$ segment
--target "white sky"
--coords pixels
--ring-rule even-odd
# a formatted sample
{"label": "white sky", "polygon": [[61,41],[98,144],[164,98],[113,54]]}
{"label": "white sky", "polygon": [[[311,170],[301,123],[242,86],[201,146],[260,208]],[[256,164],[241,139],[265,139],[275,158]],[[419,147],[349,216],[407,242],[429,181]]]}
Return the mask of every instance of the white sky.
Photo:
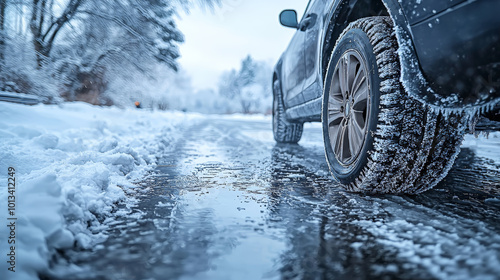
{"label": "white sky", "polygon": [[239,68],[241,60],[249,54],[255,59],[267,61],[273,66],[281,54],[286,48],[295,30],[279,25],[278,16],[283,9],[296,9],[300,19],[309,0],[223,0],[223,6],[212,12],[197,8],[192,9],[189,14],[180,13],[180,18],[177,22],[179,29],[184,33],[185,41],[180,47],[181,57],[179,61],[180,67],[188,73],[191,77],[194,89],[215,88],[218,82],[220,74],[226,70]]}

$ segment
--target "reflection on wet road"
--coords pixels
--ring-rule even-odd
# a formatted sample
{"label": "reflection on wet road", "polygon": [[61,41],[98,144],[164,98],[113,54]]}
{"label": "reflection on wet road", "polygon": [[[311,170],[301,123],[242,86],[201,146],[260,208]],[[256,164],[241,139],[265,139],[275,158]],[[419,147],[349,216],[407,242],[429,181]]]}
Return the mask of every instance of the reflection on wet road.
{"label": "reflection on wet road", "polygon": [[[343,192],[330,177],[324,156],[320,126],[308,126],[299,145],[275,145],[268,121],[253,120],[234,120],[214,117],[191,128],[171,153],[163,155],[155,172],[142,183],[149,191],[140,196],[133,213],[110,223],[109,238],[92,252],[70,252],[67,258],[81,267],[83,273],[70,277],[80,279],[370,279],[378,278],[387,279],[500,279],[500,139],[481,140],[469,139],[450,174],[436,189],[419,196],[370,196]],[[496,152],[481,156],[488,148]]]}

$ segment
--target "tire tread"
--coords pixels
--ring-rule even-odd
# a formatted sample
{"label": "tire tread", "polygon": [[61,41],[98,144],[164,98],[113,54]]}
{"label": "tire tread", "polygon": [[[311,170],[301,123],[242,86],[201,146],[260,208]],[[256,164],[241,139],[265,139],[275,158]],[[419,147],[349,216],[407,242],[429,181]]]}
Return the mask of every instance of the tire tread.
{"label": "tire tread", "polygon": [[446,176],[459,152],[465,129],[466,118],[462,114],[456,113],[445,116],[438,112],[434,112],[430,107],[414,99],[407,95],[400,81],[400,67],[398,53],[398,44],[394,34],[392,20],[388,17],[370,17],[357,20],[352,23],[344,31],[340,38],[351,29],[360,29],[366,33],[373,48],[379,70],[380,84],[380,109],[377,130],[373,132],[374,138],[374,149],[368,157],[368,162],[356,180],[350,184],[345,185],[346,190],[379,193],[403,193],[414,194],[423,192],[436,186],[438,182]]}
{"label": "tire tread", "polygon": [[273,111],[273,118],[277,118],[277,123],[276,127],[273,127],[273,133],[275,141],[279,143],[295,143],[299,142],[302,136],[303,130],[303,123],[297,122],[291,122],[287,120],[284,107],[282,101],[282,95],[280,85],[280,83],[277,79],[273,84],[274,98],[278,99],[277,102],[277,108],[273,108],[273,110],[277,110],[276,115]]}

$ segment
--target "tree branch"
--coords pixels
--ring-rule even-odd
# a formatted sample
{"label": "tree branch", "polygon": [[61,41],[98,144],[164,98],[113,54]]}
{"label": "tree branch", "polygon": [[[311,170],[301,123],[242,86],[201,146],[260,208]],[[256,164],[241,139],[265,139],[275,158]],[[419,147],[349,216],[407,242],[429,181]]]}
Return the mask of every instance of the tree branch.
{"label": "tree branch", "polygon": [[[55,38],[58,33],[64,25],[72,19],[80,5],[82,4],[84,0],[71,0],[70,2],[61,16],[56,20],[57,26],[48,40],[46,46],[46,50],[47,54],[49,53],[52,47]],[[44,41],[45,37],[49,34],[50,30],[50,28],[43,37]]]}
{"label": "tree branch", "polygon": [[38,33],[41,34],[42,32],[45,19],[46,7],[46,0],[42,0],[40,10],[39,8],[40,15],[40,19],[38,25]]}
{"label": "tree branch", "polygon": [[136,37],[141,41],[147,43],[147,42],[142,35],[137,32],[130,26],[123,21],[118,18],[119,17],[110,16],[106,14],[98,13],[86,10],[83,10],[78,12],[99,17],[116,23],[117,24],[125,28],[125,30],[131,34],[132,35]]}
{"label": "tree branch", "polygon": [[35,40],[37,40],[40,34],[38,31],[36,24],[37,20],[38,12],[38,6],[39,0],[33,0],[32,10],[32,14],[30,24],[30,28]]}
{"label": "tree branch", "polygon": [[69,4],[66,7],[64,11],[61,15],[61,16],[51,23],[49,27],[45,32],[45,33],[41,39],[46,40],[46,38],[51,32],[53,28],[55,28],[54,32],[53,32],[51,37],[55,37],[54,34],[57,34],[63,25],[70,21],[76,12],[79,7],[83,2],[85,0],[71,0]]}

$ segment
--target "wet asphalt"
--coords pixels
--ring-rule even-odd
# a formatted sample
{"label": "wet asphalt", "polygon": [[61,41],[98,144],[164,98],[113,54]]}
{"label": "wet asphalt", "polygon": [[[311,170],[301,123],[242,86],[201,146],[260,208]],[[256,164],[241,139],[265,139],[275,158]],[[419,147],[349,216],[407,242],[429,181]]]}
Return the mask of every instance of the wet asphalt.
{"label": "wet asphalt", "polygon": [[433,190],[417,196],[367,195],[344,192],[332,178],[325,161],[321,131],[319,125],[307,125],[299,145],[277,145],[273,139],[269,120],[210,117],[187,128],[181,141],[175,144],[170,152],[161,155],[157,169],[138,185],[146,191],[137,194],[137,202],[128,215],[120,216],[105,229],[108,239],[92,250],[63,252],[68,262],[77,266],[80,272],[57,277],[77,279],[500,279],[500,139],[472,139],[473,145],[463,149],[449,175]]}

